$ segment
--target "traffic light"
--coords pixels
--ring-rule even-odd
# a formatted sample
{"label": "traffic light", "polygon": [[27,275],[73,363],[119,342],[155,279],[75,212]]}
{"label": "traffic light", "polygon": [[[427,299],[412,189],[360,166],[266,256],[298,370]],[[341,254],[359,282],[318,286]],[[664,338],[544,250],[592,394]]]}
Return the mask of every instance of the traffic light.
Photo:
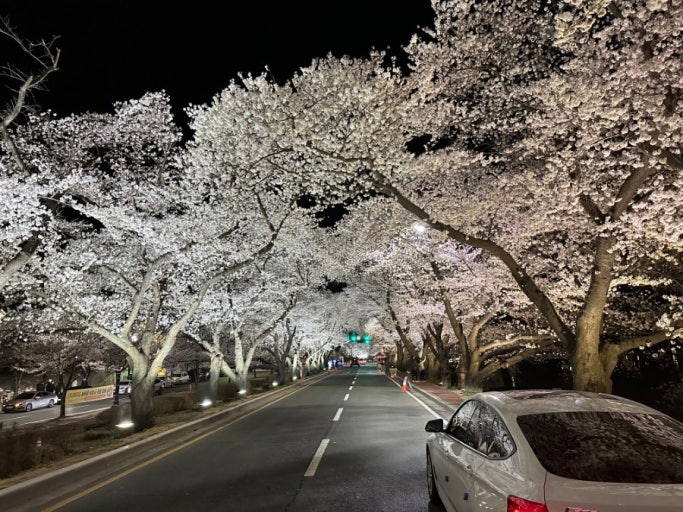
{"label": "traffic light", "polygon": [[352,331],[350,332],[349,333],[349,340],[351,343],[355,343],[358,342],[359,338],[358,332]]}
{"label": "traffic light", "polygon": [[364,335],[363,333],[362,339],[363,343],[368,344],[371,342],[371,338],[369,334],[365,333]]}

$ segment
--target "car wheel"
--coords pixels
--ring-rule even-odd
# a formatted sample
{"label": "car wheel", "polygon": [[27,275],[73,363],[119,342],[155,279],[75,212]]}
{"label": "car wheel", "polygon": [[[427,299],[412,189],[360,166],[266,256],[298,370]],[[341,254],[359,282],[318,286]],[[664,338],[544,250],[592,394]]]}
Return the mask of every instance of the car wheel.
{"label": "car wheel", "polygon": [[33,407],[31,403],[27,403],[25,408],[27,413],[31,411]]}
{"label": "car wheel", "polygon": [[50,401],[49,399],[48,406],[46,407],[51,408],[56,404],[54,404],[54,400],[51,399]]}
{"label": "car wheel", "polygon": [[426,460],[427,480],[428,494],[431,501],[436,504],[440,504],[441,502],[436,486],[436,485],[431,457],[429,452],[427,452]]}

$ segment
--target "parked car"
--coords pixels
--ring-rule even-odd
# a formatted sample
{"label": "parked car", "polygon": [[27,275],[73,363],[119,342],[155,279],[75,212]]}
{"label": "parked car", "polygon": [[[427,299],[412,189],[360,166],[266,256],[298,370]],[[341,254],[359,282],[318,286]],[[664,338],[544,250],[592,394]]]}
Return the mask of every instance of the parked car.
{"label": "parked car", "polygon": [[119,383],[119,388],[118,393],[121,397],[121,395],[126,395],[126,396],[130,395],[131,390],[132,388],[132,384],[130,380],[121,380]]}
{"label": "parked car", "polygon": [[190,382],[190,378],[188,373],[185,371],[175,371],[171,373],[171,378],[174,385],[182,384],[186,384]]}
{"label": "parked car", "polygon": [[57,394],[45,391],[27,391],[16,395],[15,397],[3,403],[2,410],[7,413],[24,411],[29,412],[35,409],[46,408],[50,408],[59,403],[59,398]]}
{"label": "parked car", "polygon": [[195,376],[195,369],[190,369],[187,373],[191,382],[208,381],[210,376],[209,372],[210,372],[209,368],[199,368],[196,373],[196,379]]}
{"label": "parked car", "polygon": [[[119,382],[119,396],[130,396],[132,388],[132,382],[129,380],[124,380]],[[162,394],[163,386],[164,388],[163,382],[161,378],[156,378],[154,381],[154,393],[158,395]]]}
{"label": "parked car", "polygon": [[427,422],[426,458],[428,493],[432,501],[441,502],[448,512],[484,510],[492,512],[525,511],[548,512],[583,511],[615,512],[680,511],[683,500],[683,423],[647,406],[613,395],[560,390],[491,391],[475,394],[461,404],[447,423],[440,419]]}

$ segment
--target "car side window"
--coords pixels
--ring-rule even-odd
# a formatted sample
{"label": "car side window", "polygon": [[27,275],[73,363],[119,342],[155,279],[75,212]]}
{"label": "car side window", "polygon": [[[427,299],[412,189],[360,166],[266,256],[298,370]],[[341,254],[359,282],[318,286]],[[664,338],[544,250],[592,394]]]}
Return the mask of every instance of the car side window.
{"label": "car side window", "polygon": [[477,403],[467,428],[467,436],[465,442],[471,447],[478,451],[485,453],[487,448],[486,439],[486,417],[483,404]]}
{"label": "car side window", "polygon": [[501,418],[497,415],[495,415],[492,425],[492,442],[490,446],[488,456],[496,458],[506,458],[514,452],[515,446],[509,433]]}
{"label": "car side window", "polygon": [[477,445],[475,449],[488,456],[494,458],[500,458],[507,457],[512,451],[510,437],[500,418],[492,408],[486,404],[482,404],[478,410],[479,429],[478,436],[476,440]]}
{"label": "car side window", "polygon": [[478,403],[474,401],[468,401],[461,405],[457,411],[453,415],[445,431],[450,435],[466,444],[467,432],[467,426],[473,413]]}
{"label": "car side window", "polygon": [[[460,429],[454,436],[475,450],[491,458],[504,458],[510,455],[514,450],[514,444],[508,431],[503,422],[494,410],[486,404],[472,400],[466,412],[470,419],[464,425],[464,429]],[[454,424],[454,429],[458,429],[459,425]]]}

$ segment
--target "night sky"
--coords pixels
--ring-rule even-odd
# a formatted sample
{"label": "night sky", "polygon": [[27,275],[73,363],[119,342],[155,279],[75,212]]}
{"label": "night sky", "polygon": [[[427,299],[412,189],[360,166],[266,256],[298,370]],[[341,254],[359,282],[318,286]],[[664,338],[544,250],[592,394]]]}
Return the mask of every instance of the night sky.
{"label": "night sky", "polygon": [[[47,91],[39,93],[35,100],[43,110],[50,109],[61,115],[88,111],[111,112],[113,102],[137,98],[146,92],[164,90],[170,95],[174,110],[179,113],[190,103],[207,103],[239,73],[261,74],[267,65],[278,82],[283,83],[300,67],[308,66],[314,58],[328,55],[363,57],[373,48],[397,51],[419,27],[431,24],[433,15],[429,0],[398,2],[394,0],[318,0],[239,3],[198,0],[179,3],[154,0],[0,0],[0,13],[23,37],[35,40],[60,36],[57,45],[62,50],[60,70],[50,78]],[[7,41],[3,37],[0,41],[0,65],[13,64],[14,58]],[[4,87],[0,92],[1,106],[6,104],[9,92]]]}

